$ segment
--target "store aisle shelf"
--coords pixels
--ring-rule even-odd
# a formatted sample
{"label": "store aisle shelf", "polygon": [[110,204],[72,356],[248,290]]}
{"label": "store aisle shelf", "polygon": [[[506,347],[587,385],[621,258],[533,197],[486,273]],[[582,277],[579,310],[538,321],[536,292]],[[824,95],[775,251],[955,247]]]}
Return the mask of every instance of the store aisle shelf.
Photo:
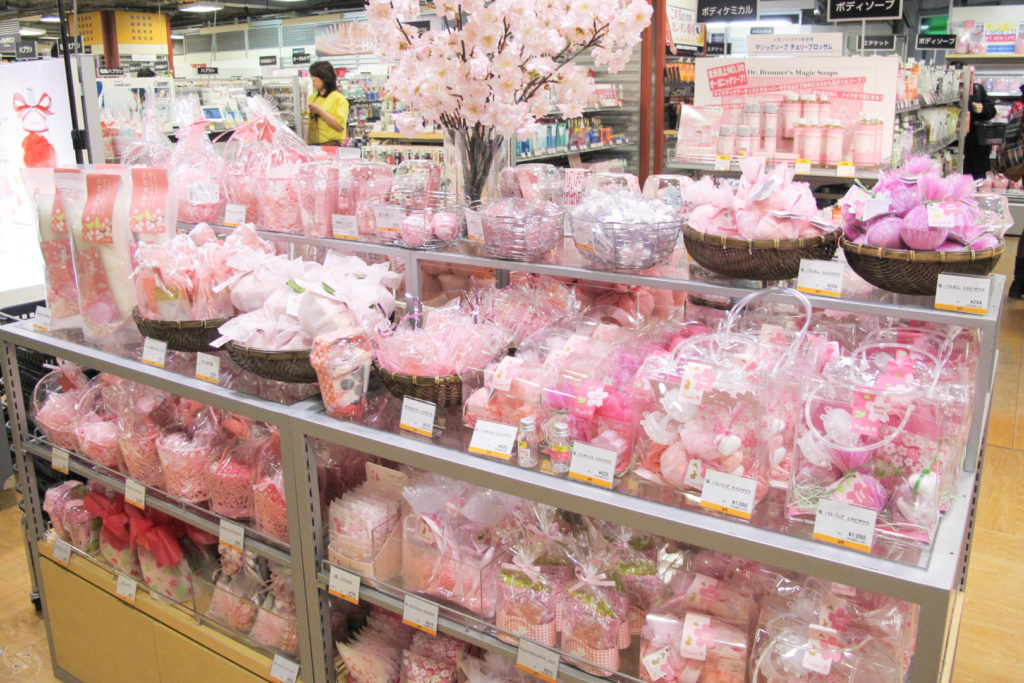
{"label": "store aisle shelf", "polygon": [[[838,182],[845,182],[852,183],[856,180],[876,180],[879,176],[879,170],[870,168],[855,168],[855,178],[838,177],[836,168],[832,168],[820,166],[812,166],[810,173],[796,175],[798,179],[810,178],[815,179],[829,179]],[[730,159],[730,166],[728,170],[717,170],[713,161],[670,161],[666,163],[666,172],[684,170],[688,170],[719,174],[739,174],[741,171],[738,159]],[[774,163],[792,163],[779,161]]]}
{"label": "store aisle shelf", "polygon": [[[156,489],[147,486],[145,504],[147,508],[155,509],[215,536],[219,534],[221,517],[211,512],[183,503]],[[117,493],[124,494],[125,486],[125,476],[121,474],[95,465],[75,453],[70,453],[69,464],[70,471],[90,481],[94,481]],[[243,523],[234,520],[226,520],[246,526],[245,548],[282,565],[290,566],[291,561],[287,545],[281,542],[261,540],[253,536],[254,531]],[[52,462],[52,446],[44,441],[37,440],[23,444],[24,449],[36,458],[48,462]]]}
{"label": "store aisle shelf", "polygon": [[432,143],[443,142],[443,134],[440,132],[428,132],[416,134],[410,137],[397,132],[370,131],[367,136],[371,139],[388,140],[392,140],[412,142],[430,142]]}
{"label": "store aisle shelf", "polygon": [[594,152],[607,151],[629,147],[633,143],[627,142],[612,144],[595,144],[576,146],[568,146],[555,151],[548,151],[532,155],[524,155],[516,157],[516,163],[531,162],[565,157],[571,154],[577,153],[581,154]]}

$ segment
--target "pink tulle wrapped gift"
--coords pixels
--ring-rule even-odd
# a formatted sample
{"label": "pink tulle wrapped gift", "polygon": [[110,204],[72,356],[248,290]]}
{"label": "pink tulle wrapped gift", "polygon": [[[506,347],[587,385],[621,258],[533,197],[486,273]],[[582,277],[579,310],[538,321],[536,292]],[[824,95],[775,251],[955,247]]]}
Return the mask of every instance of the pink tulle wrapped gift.
{"label": "pink tulle wrapped gift", "polygon": [[278,471],[274,475],[261,477],[253,487],[254,519],[257,530],[274,538],[287,542],[289,537],[287,515],[282,473]]}

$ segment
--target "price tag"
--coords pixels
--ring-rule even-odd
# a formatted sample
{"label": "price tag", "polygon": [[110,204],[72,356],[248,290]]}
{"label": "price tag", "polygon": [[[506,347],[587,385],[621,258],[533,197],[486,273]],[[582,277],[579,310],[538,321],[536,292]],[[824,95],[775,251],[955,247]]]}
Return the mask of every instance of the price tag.
{"label": "price tag", "polygon": [[795,159],[795,174],[810,174],[811,170],[811,161],[808,159]]}
{"label": "price tag", "polygon": [[227,204],[225,208],[224,221],[224,225],[228,227],[237,227],[245,222],[246,212],[246,208],[244,205],[232,204]]}
{"label": "price tag", "polygon": [[938,228],[953,228],[956,209],[955,203],[938,202],[940,203],[931,203],[926,205],[927,219],[929,227]]}
{"label": "price tag", "polygon": [[220,202],[220,187],[215,183],[206,183],[198,181],[187,186],[187,199],[189,204],[214,204]]}
{"label": "price tag", "polygon": [[474,429],[468,450],[473,453],[490,456],[504,460],[509,460],[512,454],[518,430],[517,427],[483,420],[478,420]]}
{"label": "price tag", "polygon": [[852,161],[841,161],[837,163],[836,173],[837,177],[847,178],[851,178],[855,177],[855,167]]}
{"label": "price tag", "polygon": [[69,474],[69,452],[54,445],[51,452],[51,468],[64,474]]}
{"label": "price tag", "polygon": [[140,509],[145,509],[146,487],[141,483],[133,479],[125,478],[125,491],[124,493],[126,502]]}
{"label": "price tag", "polygon": [[117,579],[116,590],[116,595],[129,603],[134,603],[137,589],[137,581],[129,577],[119,574]]}
{"label": "price tag", "polygon": [[286,314],[298,318],[301,301],[301,295],[298,293],[293,293],[288,296],[286,303]]}
{"label": "price tag", "polygon": [[219,536],[219,545],[228,547],[240,552],[244,550],[245,532],[245,527],[239,524],[228,520],[220,519]]}
{"label": "price tag", "polygon": [[55,544],[53,554],[56,561],[66,567],[69,565],[72,549],[71,545],[62,540],[58,539]]}
{"label": "price tag", "polygon": [[359,604],[360,586],[360,577],[353,573],[346,571],[331,565],[329,577],[329,593],[354,604]]}
{"label": "price tag", "polygon": [[524,639],[520,639],[516,663],[516,668],[539,678],[547,683],[556,683],[560,659],[559,654],[545,647]]}
{"label": "price tag", "polygon": [[808,628],[808,647],[802,659],[802,665],[806,670],[825,676],[829,676],[834,657],[833,654],[839,656],[837,641],[838,631],[833,629],[812,624]]}
{"label": "price tag", "polygon": [[146,337],[144,342],[142,358],[142,362],[155,367],[164,368],[166,359],[167,349],[167,342]]}
{"label": "price tag", "polygon": [[35,312],[32,324],[33,329],[40,331],[47,332],[50,330],[52,315],[49,308],[42,306],[37,306]]}
{"label": "price tag", "polygon": [[940,273],[938,277],[934,306],[937,309],[982,315],[987,314],[990,295],[991,279],[987,276],[978,276],[958,275],[947,273]]}
{"label": "price tag", "polygon": [[891,208],[891,199],[888,193],[884,192],[879,193],[867,199],[864,203],[859,216],[863,221],[868,221],[878,216],[887,214]]}
{"label": "price tag", "polygon": [[219,384],[220,358],[214,355],[203,353],[196,353],[196,370],[195,374],[196,378],[215,384]]}
{"label": "price tag", "polygon": [[845,264],[840,262],[806,259],[801,259],[799,272],[797,280],[797,289],[801,292],[837,298],[841,298]]}
{"label": "price tag", "polygon": [[730,170],[731,161],[731,157],[727,155],[717,155],[715,159],[714,166],[715,171],[726,171]]}
{"label": "price tag", "polygon": [[575,440],[572,445],[572,451],[570,463],[569,477],[578,480],[606,488],[612,488],[614,481],[614,475],[617,458],[617,452],[597,447]]}
{"label": "price tag", "polygon": [[412,596],[406,595],[404,600],[403,623],[432,635],[437,635],[438,605]]}
{"label": "price tag", "polygon": [[398,207],[378,204],[374,206],[374,213],[377,230],[390,232],[400,232],[402,223],[402,210]]}
{"label": "price tag", "polygon": [[400,421],[400,428],[423,436],[432,436],[436,409],[436,404],[406,396],[403,399]]}
{"label": "price tag", "polygon": [[727,514],[750,520],[754,505],[757,483],[755,479],[708,469],[705,475],[704,483],[701,494],[701,506],[710,509]]}
{"label": "price tag", "polygon": [[272,680],[278,683],[296,683],[300,668],[300,664],[284,657],[279,654],[275,654],[269,675]]}
{"label": "price tag", "polygon": [[484,243],[484,236],[482,224],[482,217],[476,211],[470,210],[466,210],[465,216],[467,227],[467,231],[469,239],[479,243]]}
{"label": "price tag", "polygon": [[813,537],[818,540],[866,552],[871,552],[877,513],[871,510],[823,498],[818,502],[813,533]]}
{"label": "price tag", "polygon": [[332,233],[334,238],[339,239],[358,240],[358,228],[357,217],[353,215],[332,214]]}

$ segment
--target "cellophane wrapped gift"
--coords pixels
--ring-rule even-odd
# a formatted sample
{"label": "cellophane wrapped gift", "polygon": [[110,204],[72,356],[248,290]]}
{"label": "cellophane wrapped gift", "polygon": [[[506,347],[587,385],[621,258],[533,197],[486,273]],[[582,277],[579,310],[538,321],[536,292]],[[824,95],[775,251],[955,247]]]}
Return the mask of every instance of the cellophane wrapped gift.
{"label": "cellophane wrapped gift", "polygon": [[614,573],[617,579],[622,585],[627,598],[628,611],[627,618],[631,635],[639,635],[643,625],[645,616],[651,607],[660,601],[665,591],[666,572],[675,568],[671,562],[659,563],[659,551],[665,543],[655,537],[644,535],[624,526],[605,523],[597,523],[607,540],[614,546],[616,553]]}
{"label": "cellophane wrapped gift", "polygon": [[267,587],[267,594],[257,614],[249,635],[252,639],[265,646],[278,650],[287,655],[294,656],[298,654],[299,642],[293,587],[290,576],[283,568],[271,565],[271,579]]}
{"label": "cellophane wrapped gift", "polygon": [[[193,597],[192,576],[202,568],[212,565],[214,561],[210,543],[216,543],[216,537],[211,536],[160,513],[150,510],[144,519],[133,521],[132,533],[145,582],[151,589],[177,603],[188,603]],[[190,535],[205,543],[200,544],[188,537]]]}
{"label": "cellophane wrapped gift", "polygon": [[[299,209],[303,233],[308,237],[327,238],[334,236],[335,218],[339,194],[339,169],[336,163],[325,161],[307,163],[302,170],[302,175],[293,179],[293,185],[299,193]],[[354,231],[346,232],[339,223],[338,237],[354,239],[358,236]]]}
{"label": "cellophane wrapped gift", "polygon": [[267,156],[272,145],[275,123],[272,117],[279,117],[272,104],[265,98],[253,95],[247,98],[246,105],[248,112],[248,121],[237,127],[230,138],[224,145],[224,178],[228,202],[245,208],[244,222],[255,224],[259,223],[259,205],[258,200],[260,189],[258,174],[263,165],[263,159]]}
{"label": "cellophane wrapped gift", "polygon": [[716,551],[698,549],[689,557],[686,568],[689,572],[713,578],[730,586],[740,586],[742,592],[749,592],[758,600],[777,591],[778,586],[790,581],[789,577],[766,565]]}
{"label": "cellophane wrapped gift", "polygon": [[813,520],[821,500],[863,508],[876,514],[875,535],[885,537],[897,545],[930,544],[938,522],[940,487],[939,445],[942,438],[942,413],[932,390],[937,378],[937,359],[927,352],[896,344],[877,344],[861,347],[854,356],[832,366],[821,383],[808,385],[804,397],[805,411],[798,428],[795,467],[787,498],[789,518]]}
{"label": "cellophane wrapped gift", "polygon": [[117,409],[120,402],[117,395],[122,388],[117,386],[125,381],[109,375],[101,374],[90,381],[90,387],[82,394],[76,407],[79,422],[74,431],[77,449],[80,454],[98,465],[115,470],[120,470],[122,465],[121,452],[117,441],[118,435]]}
{"label": "cellophane wrapped gift", "polygon": [[115,492],[105,492],[97,487],[89,491],[85,500],[86,509],[100,519],[102,525],[99,534],[98,548],[100,556],[115,570],[139,580],[144,579],[135,549],[131,544],[130,521],[133,516],[142,516],[142,512],[131,506],[126,509],[123,495]]}
{"label": "cellophane wrapped gift", "polygon": [[114,348],[137,342],[140,338],[130,312],[136,304],[135,290],[131,285],[131,237],[127,207],[128,200],[126,188],[122,186],[122,171],[59,169],[55,173],[55,181],[71,238],[71,250],[78,286],[79,304],[86,341],[103,347]]}
{"label": "cellophane wrapped gift", "polygon": [[558,597],[552,584],[536,562],[544,552],[545,542],[524,532],[522,538],[511,547],[511,561],[502,563],[499,577],[497,610],[495,623],[498,628],[498,637],[505,642],[515,645],[519,643],[518,634],[534,642],[547,647],[555,647],[557,643],[557,626],[556,621]]}
{"label": "cellophane wrapped gift", "polygon": [[674,576],[668,586],[668,597],[658,605],[660,609],[676,612],[684,611],[701,613],[713,616],[735,626],[745,633],[749,632],[757,618],[758,607],[749,585],[736,581],[720,580],[707,575],[689,571],[681,571]]}
{"label": "cellophane wrapped gift", "polygon": [[57,369],[43,376],[33,389],[32,400],[32,419],[52,444],[66,450],[74,450],[76,446],[74,431],[78,423],[78,404],[82,395],[89,387],[88,379],[77,365],[60,362]]}
{"label": "cellophane wrapped gift", "polygon": [[268,453],[279,451],[279,436],[276,430],[265,424],[252,421],[237,415],[230,414],[224,421],[222,427],[229,435],[229,439],[209,463],[207,471],[207,485],[210,495],[210,509],[217,514],[234,519],[249,519],[253,513],[253,485],[256,480],[259,466]]}
{"label": "cellophane wrapped gift", "polygon": [[343,330],[320,335],[313,342],[310,361],[316,371],[326,412],[333,417],[351,417],[361,414],[365,408],[370,371],[373,359],[373,350],[368,338],[362,331]]}
{"label": "cellophane wrapped gift", "polygon": [[230,627],[242,633],[250,633],[260,608],[258,602],[262,585],[260,577],[244,571],[233,576],[222,574],[216,577],[211,600],[206,616]]}
{"label": "cellophane wrapped gift", "polygon": [[44,497],[43,510],[49,515],[55,535],[82,551],[90,554],[97,551],[101,521],[99,517],[85,505],[86,489],[79,481],[68,481],[48,489]]}
{"label": "cellophane wrapped gift", "polygon": [[[339,192],[337,206],[337,213],[342,216],[351,216],[349,223],[354,219],[357,233],[360,237],[373,235],[375,223],[373,212],[370,206],[371,201],[381,197],[386,197],[391,193],[393,182],[393,169],[386,164],[360,160],[342,162],[339,177]],[[346,234],[352,234],[351,225],[347,225],[345,230]]]}
{"label": "cellophane wrapped gift", "polygon": [[426,159],[408,159],[401,162],[394,171],[393,188],[398,191],[407,192],[437,192],[441,190],[442,167],[440,163]]}
{"label": "cellophane wrapped gift", "polygon": [[364,484],[346,493],[343,497],[330,504],[328,560],[371,578],[388,581],[397,576],[401,568],[401,539],[396,531],[401,517],[401,492],[407,481],[405,473],[368,462],[365,466],[367,476]]}
{"label": "cellophane wrapped gift", "polygon": [[741,683],[745,681],[748,646],[747,632],[707,614],[696,611],[657,608],[647,615],[641,638],[639,673],[641,680],[654,683]]}
{"label": "cellophane wrapped gift", "polygon": [[458,661],[468,648],[467,644],[452,637],[441,634],[433,636],[420,632],[413,634],[412,644],[403,653],[400,683],[455,683],[457,676]]}
{"label": "cellophane wrapped gift", "polygon": [[768,490],[768,471],[759,442],[760,398],[764,367],[756,339],[735,333],[718,333],[687,338],[676,346],[670,359],[660,356],[649,359],[640,374],[638,393],[647,392],[637,404],[640,427],[638,435],[645,478],[671,487],[694,499],[701,493],[707,472],[711,470],[755,480],[755,501],[760,501]]}
{"label": "cellophane wrapped gift", "polygon": [[347,643],[339,642],[336,646],[345,666],[349,680],[353,683],[378,683],[382,681],[396,681],[400,673],[402,652],[409,646],[413,634],[411,628],[403,624],[398,616],[378,611],[374,611],[358,634]]}
{"label": "cellophane wrapped gift", "polygon": [[125,150],[123,156],[123,163],[129,167],[141,166],[146,167],[165,168],[173,150],[173,145],[162,128],[162,117],[158,116],[156,100],[152,98],[143,103],[143,116],[139,131],[139,138]]}
{"label": "cellophane wrapped gift", "polygon": [[484,319],[491,320],[507,329],[513,337],[510,343],[517,346],[529,336],[541,330],[557,325],[573,325],[572,321],[577,315],[576,308],[579,304],[570,288],[553,278],[530,274],[509,286],[500,289],[493,286],[474,289],[471,305]]}
{"label": "cellophane wrapped gift", "polygon": [[159,458],[164,482],[164,490],[169,494],[189,503],[197,504],[206,502],[209,498],[209,489],[207,475],[207,469],[215,451],[222,444],[223,435],[213,422],[212,411],[205,411],[204,418],[193,429],[169,431],[158,437],[155,444]]}
{"label": "cellophane wrapped gift", "polygon": [[77,501],[84,501],[85,495],[85,486],[79,481],[67,481],[48,489],[44,495],[43,510],[49,515],[54,534],[59,538],[66,541],[70,541],[70,534],[65,525],[66,509]]}
{"label": "cellophane wrapped gift", "polygon": [[479,489],[436,475],[418,476],[402,493],[410,512],[404,516],[402,524],[402,546],[403,587],[408,591],[447,601],[483,618],[493,618],[496,609],[499,569],[506,556],[498,537],[498,528],[518,502],[513,497],[484,489]]}
{"label": "cellophane wrapped gift", "polygon": [[55,186],[53,169],[33,169],[21,170],[22,177],[36,208],[40,248],[43,259],[47,306],[51,313],[51,329],[55,330],[79,327],[81,322],[77,282],[71,255],[71,242],[65,213]]}
{"label": "cellophane wrapped gift", "polygon": [[458,683],[526,683],[536,678],[517,669],[515,659],[498,652],[483,652],[480,658],[468,656],[461,657],[459,661]]}
{"label": "cellophane wrapped gift", "polygon": [[541,543],[542,549],[534,561],[546,581],[552,588],[555,600],[555,629],[561,633],[564,618],[567,595],[569,586],[573,580],[574,567],[567,551],[567,536],[563,528],[559,511],[553,507],[535,502],[529,504],[526,527],[527,538],[530,543]]}
{"label": "cellophane wrapped gift", "polygon": [[174,405],[177,399],[167,392],[133,382],[126,382],[118,413],[118,441],[125,473],[146,486],[163,489],[165,485],[156,444],[158,438],[175,424]]}
{"label": "cellophane wrapped gift", "polygon": [[877,683],[902,680],[902,668],[892,657],[889,647],[873,635],[857,631],[844,632],[784,616],[762,621],[757,630],[750,659],[750,680],[759,683],[771,683],[817,681],[831,681],[847,683]]}
{"label": "cellophane wrapped gift", "polygon": [[178,209],[178,220],[188,223],[209,223],[218,224],[222,222],[226,200],[224,181],[224,161],[207,135],[207,122],[201,111],[198,96],[190,94],[177,99],[174,106],[178,125],[177,141],[167,164],[168,176],[177,193]]}
{"label": "cellophane wrapped gift", "polygon": [[132,167],[127,170],[122,180],[128,198],[127,207],[131,237],[131,248],[134,265],[136,251],[139,243],[144,243],[163,245],[170,241],[177,232],[177,199],[169,183],[167,169],[160,167]]}
{"label": "cellophane wrapped gift", "polygon": [[253,487],[254,522],[256,530],[273,538],[287,542],[289,537],[287,513],[280,451],[278,445],[278,451],[264,454],[259,469],[259,474]]}
{"label": "cellophane wrapped gift", "polygon": [[579,665],[583,670],[598,676],[608,676],[610,671],[618,671],[620,664],[620,650],[629,647],[630,642],[627,618],[627,599],[623,588],[613,579],[615,552],[595,530],[590,529],[569,539],[568,552],[575,566],[575,582],[568,588],[562,624],[561,651],[590,663]]}

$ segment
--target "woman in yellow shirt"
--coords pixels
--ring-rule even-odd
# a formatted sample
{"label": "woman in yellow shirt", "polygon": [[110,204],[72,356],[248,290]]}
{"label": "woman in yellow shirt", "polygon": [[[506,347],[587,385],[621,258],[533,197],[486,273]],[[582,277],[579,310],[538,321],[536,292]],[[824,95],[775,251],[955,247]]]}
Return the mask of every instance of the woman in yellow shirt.
{"label": "woman in yellow shirt", "polygon": [[336,74],[332,65],[324,60],[312,64],[309,71],[314,91],[309,98],[309,108],[310,116],[308,138],[309,144],[339,146],[343,146],[347,138],[347,121],[349,110],[349,103],[337,90]]}

